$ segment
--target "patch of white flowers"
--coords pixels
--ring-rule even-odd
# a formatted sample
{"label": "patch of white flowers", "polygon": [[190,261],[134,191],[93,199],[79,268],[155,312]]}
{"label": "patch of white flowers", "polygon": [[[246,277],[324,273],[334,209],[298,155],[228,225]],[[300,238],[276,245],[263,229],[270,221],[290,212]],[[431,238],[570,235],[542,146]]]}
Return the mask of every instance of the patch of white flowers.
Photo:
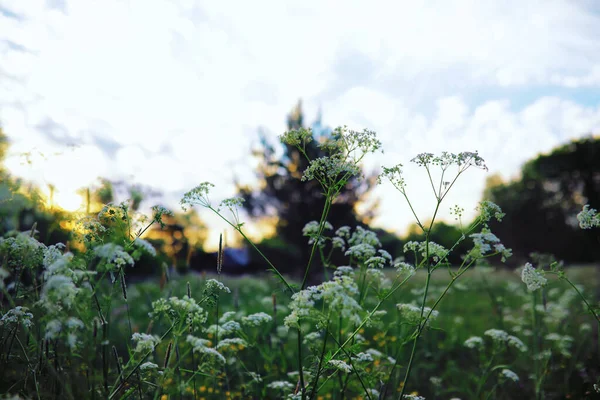
{"label": "patch of white flowers", "polygon": [[430,307],[423,307],[423,317],[421,317],[421,307],[413,304],[397,304],[396,306],[400,312],[402,319],[409,324],[416,325],[420,324],[423,319],[431,312],[427,321],[428,326],[433,319],[438,317],[439,313],[436,309],[432,311]]}
{"label": "patch of white flowers", "polygon": [[581,212],[577,214],[577,218],[579,222],[580,229],[591,229],[595,227],[600,227],[600,214],[597,213],[597,210],[591,208],[586,204],[583,208]]}
{"label": "patch of white flowers", "polygon": [[134,263],[133,258],[120,246],[113,243],[108,243],[94,248],[94,252],[102,261],[99,263],[97,268],[99,272],[114,272],[128,265],[133,267]]}
{"label": "patch of white flowers", "polygon": [[358,294],[358,288],[353,278],[347,275],[335,275],[331,281],[324,282],[317,286],[311,286],[294,294],[289,305],[291,312],[284,320],[284,324],[289,327],[294,327],[298,328],[300,319],[311,317],[317,319],[321,316],[320,312],[315,309],[315,303],[322,300],[331,312],[337,313],[345,319],[356,323],[360,323],[363,311],[361,307],[354,297]]}
{"label": "patch of white flowers", "polygon": [[153,351],[156,346],[161,342],[159,336],[142,333],[133,333],[131,340],[136,343],[136,347],[135,347],[134,351],[138,353],[144,353]]}
{"label": "patch of white flowers", "polygon": [[202,324],[206,322],[207,318],[207,314],[201,306],[197,304],[196,300],[187,296],[182,298],[174,297],[167,299],[160,299],[152,303],[153,311],[148,314],[152,318],[156,318],[161,315],[165,314],[173,320],[180,318],[186,318],[188,323]]}
{"label": "patch of white flowers", "polygon": [[501,253],[503,262],[512,255],[512,251],[508,249],[501,243],[499,238],[495,235],[487,228],[483,228],[481,233],[476,233],[470,235],[474,243],[473,256],[477,258],[484,256],[493,252]]}
{"label": "patch of white flowers", "polygon": [[484,332],[484,334],[492,339],[495,344],[505,344],[518,350],[518,351],[525,352],[527,351],[527,346],[518,338],[512,335],[510,335],[506,332],[502,330],[496,329],[490,329]]}
{"label": "patch of white flowers", "polygon": [[151,255],[152,256],[156,256],[156,250],[151,243],[146,240],[142,239],[138,237],[134,241],[134,245],[145,252]]}
{"label": "patch of white flowers", "polygon": [[475,349],[479,349],[483,348],[484,344],[484,339],[478,336],[472,336],[465,341],[464,344],[467,348]]}
{"label": "patch of white flowers", "polygon": [[226,363],[226,358],[215,349],[207,346],[210,342],[210,341],[190,335],[187,335],[186,341],[192,345],[193,351],[194,353],[198,353],[206,355],[212,359],[217,361],[222,364]]}
{"label": "patch of white flowers", "polygon": [[32,319],[34,314],[27,312],[30,310],[26,307],[18,306],[14,308],[7,311],[0,319],[0,326],[15,326],[20,324],[27,328],[31,327],[33,324]]}
{"label": "patch of white flowers", "polygon": [[530,263],[526,263],[522,271],[521,276],[522,281],[526,284],[529,291],[535,291],[541,288],[547,284],[547,280],[540,271],[535,269]]}
{"label": "patch of white flowers", "polygon": [[500,376],[505,379],[510,381],[517,382],[519,381],[519,378],[517,374],[511,370],[507,369],[502,369],[500,373]]}
{"label": "patch of white flowers", "polygon": [[259,312],[259,313],[252,314],[242,318],[242,324],[257,327],[264,324],[269,323],[272,321],[272,317],[269,315],[263,312]]}
{"label": "patch of white flowers", "polygon": [[340,371],[347,373],[351,373],[352,371],[352,366],[341,360],[333,359],[329,360],[327,364],[333,368]]}

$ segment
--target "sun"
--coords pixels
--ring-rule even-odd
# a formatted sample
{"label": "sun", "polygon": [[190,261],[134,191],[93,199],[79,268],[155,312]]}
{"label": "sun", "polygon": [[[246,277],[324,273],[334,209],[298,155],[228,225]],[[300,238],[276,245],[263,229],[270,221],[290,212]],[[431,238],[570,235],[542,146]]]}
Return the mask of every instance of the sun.
{"label": "sun", "polygon": [[51,208],[59,208],[68,212],[73,212],[80,211],[84,206],[83,197],[75,191],[66,189],[60,189],[49,186],[44,189],[44,192],[47,206]]}

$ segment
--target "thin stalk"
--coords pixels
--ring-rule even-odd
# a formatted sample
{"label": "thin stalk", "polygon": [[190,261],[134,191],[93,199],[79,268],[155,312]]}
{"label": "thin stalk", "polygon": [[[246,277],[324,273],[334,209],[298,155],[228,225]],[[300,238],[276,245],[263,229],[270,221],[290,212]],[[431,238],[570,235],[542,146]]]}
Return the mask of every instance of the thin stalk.
{"label": "thin stalk", "polygon": [[231,223],[228,219],[224,217],[215,209],[211,206],[206,207],[215,213],[235,230],[252,246],[265,261],[276,275],[282,282],[291,293],[295,293],[295,291],[291,285],[287,281],[279,271],[271,262],[258,248],[245,234],[240,227],[236,225]]}
{"label": "thin stalk", "polygon": [[325,224],[331,205],[331,196],[327,195],[325,205],[323,209],[319,225],[319,229],[316,240],[313,244],[307,265],[305,271],[301,286],[301,291],[305,288],[307,281],[312,262],[315,252],[317,246],[318,246],[320,238],[324,229]]}
{"label": "thin stalk", "polygon": [[298,359],[299,375],[301,390],[302,400],[305,400],[306,396],[304,377],[302,366],[302,339],[301,330],[299,326],[297,330],[297,334],[298,340],[297,338]]}
{"label": "thin stalk", "polygon": [[[403,382],[404,382],[399,399],[403,399],[408,380],[411,372],[414,359],[416,353],[417,343],[423,329],[427,321],[423,321],[425,322],[420,322],[416,335],[413,341],[413,344],[407,368]],[[423,317],[424,309],[427,298],[431,277],[431,272],[428,270],[425,287],[425,291],[423,297],[421,309],[421,320]]]}
{"label": "thin stalk", "polygon": [[[148,351],[134,367],[124,379],[119,384],[112,392],[108,397],[109,400],[112,400],[115,396],[128,381],[131,377],[139,368],[144,361],[154,350],[153,348],[152,350]],[[161,341],[171,332],[175,325],[171,325],[171,327],[160,337]]]}
{"label": "thin stalk", "polygon": [[317,373],[316,371],[315,377],[311,386],[312,386],[311,392],[308,399],[312,400],[316,394],[315,392],[317,387],[318,382],[322,369],[322,363],[325,356],[326,346],[328,337],[329,323],[329,318],[325,330],[325,336],[323,340],[323,344],[317,368]]}
{"label": "thin stalk", "polygon": [[346,350],[341,347],[339,342],[330,334],[338,346],[338,347],[342,349],[342,350],[346,356],[347,357],[352,369],[355,373],[358,378],[362,388],[366,395],[369,400],[371,400],[371,396],[365,385],[363,380],[359,373],[354,366],[351,355]]}

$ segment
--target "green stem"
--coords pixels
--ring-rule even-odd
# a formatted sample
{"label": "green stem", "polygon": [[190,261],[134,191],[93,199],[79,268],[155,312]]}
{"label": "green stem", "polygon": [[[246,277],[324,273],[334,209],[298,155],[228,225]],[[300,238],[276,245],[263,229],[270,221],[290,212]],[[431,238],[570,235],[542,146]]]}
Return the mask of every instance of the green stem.
{"label": "green stem", "polygon": [[242,236],[258,253],[267,263],[271,269],[278,277],[286,287],[291,293],[295,293],[295,291],[275,266],[271,262],[258,248],[245,234],[238,225],[233,224],[226,218],[221,215],[218,210],[209,205],[207,208],[211,210],[228,224]]}
{"label": "green stem", "polygon": [[[413,341],[413,344],[407,368],[403,382],[402,388],[399,399],[403,399],[409,377],[411,372],[414,359],[416,351],[418,340],[425,325],[426,321],[420,323],[417,329],[416,335]],[[421,321],[423,316],[429,288],[431,277],[431,271],[428,271],[426,279],[425,289],[422,302],[421,309]]]}

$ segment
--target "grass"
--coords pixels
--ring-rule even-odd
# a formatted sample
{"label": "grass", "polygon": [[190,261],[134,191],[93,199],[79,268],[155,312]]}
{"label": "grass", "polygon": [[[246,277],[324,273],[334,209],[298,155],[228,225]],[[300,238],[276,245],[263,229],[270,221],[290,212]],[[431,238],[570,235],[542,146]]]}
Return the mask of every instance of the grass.
{"label": "grass", "polygon": [[[512,254],[489,229],[488,221],[505,216],[496,204],[482,200],[475,221],[461,226],[462,238],[448,250],[430,240],[431,230],[443,200],[461,174],[471,167],[487,169],[477,152],[431,154],[423,153],[411,160],[426,170],[436,201],[433,217],[425,224],[414,214],[425,240],[405,243],[404,252],[411,264],[384,251],[376,234],[362,227],[333,227],[327,222],[328,210],[350,178],[358,173],[362,157],[382,147],[372,131],[354,132],[340,127],[322,147],[329,156],[311,160],[303,178],[317,180],[326,197],[320,221],[309,222],[303,230],[312,254],[299,283],[283,275],[256,247],[271,275],[235,279],[219,274],[212,276],[187,275],[166,281],[167,274],[128,286],[127,273],[143,255],[156,257],[156,250],[139,236],[170,211],[156,206],[151,220],[132,215],[127,203],[106,205],[96,217],[88,216],[78,229],[78,250],[73,254],[62,245],[48,246],[35,238],[35,231],[12,234],[0,239],[0,283],[2,307],[0,325],[0,392],[41,399],[248,399],[516,399],[592,398],[599,382],[598,317],[595,307],[599,284],[595,266],[562,270],[560,265],[538,256],[535,267],[527,263],[522,274],[485,267],[493,257],[504,259]],[[218,207],[211,204],[209,194],[212,184],[205,182],[183,195],[182,207],[202,206],[217,215],[247,240],[239,214],[241,199],[224,199]],[[281,139],[308,157],[304,149],[313,134],[303,129],[286,133]],[[400,164],[384,170],[382,176],[390,181],[410,205]],[[448,268],[448,255],[468,236],[473,244],[459,267]],[[310,269],[317,263],[330,268],[330,279],[309,287]],[[329,261],[334,250],[347,257],[347,266],[335,266]],[[460,220],[463,210],[455,206],[454,215]],[[439,169],[439,182],[434,182],[433,169]]]}

